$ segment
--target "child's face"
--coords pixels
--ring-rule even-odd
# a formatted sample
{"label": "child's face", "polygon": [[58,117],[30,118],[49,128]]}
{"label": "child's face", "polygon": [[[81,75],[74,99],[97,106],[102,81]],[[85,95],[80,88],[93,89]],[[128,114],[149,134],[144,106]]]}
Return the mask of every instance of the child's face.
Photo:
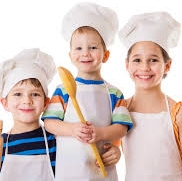
{"label": "child's face", "polygon": [[160,47],[156,44],[152,42],[148,41],[142,41],[144,42],[139,42],[137,43],[133,46],[128,60],[126,60],[126,67],[129,73],[131,78],[135,83],[136,88],[140,88],[149,89],[160,86],[164,74],[165,74],[169,71],[171,63],[171,61],[166,62],[165,64],[164,59]]}
{"label": "child's face", "polygon": [[77,67],[78,71],[78,76],[85,78],[92,78],[89,76],[92,76],[97,79],[97,78],[100,79],[100,73],[101,65],[107,61],[108,57],[108,51],[104,51],[104,49],[103,45],[101,41],[101,37],[100,36],[96,31],[90,29],[82,32],[74,32],[72,37],[71,44],[70,57],[73,64]]}
{"label": "child's face", "polygon": [[32,84],[30,80],[27,81],[22,83],[18,82],[10,91],[7,97],[2,99],[1,101],[5,109],[6,110],[10,112],[12,114],[15,124],[19,122],[20,124],[20,122],[23,124],[38,123],[39,122],[39,118],[41,114],[44,110],[45,106],[45,102],[46,102],[44,93],[42,87],[36,87]]}

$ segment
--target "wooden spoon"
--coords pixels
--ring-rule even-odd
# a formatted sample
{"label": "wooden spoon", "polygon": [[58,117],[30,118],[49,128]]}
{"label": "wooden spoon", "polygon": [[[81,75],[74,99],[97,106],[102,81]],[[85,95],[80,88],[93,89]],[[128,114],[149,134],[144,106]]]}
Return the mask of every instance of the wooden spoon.
{"label": "wooden spoon", "polygon": [[[76,83],[74,78],[70,71],[63,67],[58,67],[58,72],[60,76],[64,86],[66,90],[72,101],[74,107],[81,122],[85,124],[86,124],[86,122],[81,111],[76,98]],[[107,175],[107,174],[103,163],[97,148],[96,146],[97,145],[93,143],[92,142],[91,147],[95,156],[97,160],[103,175],[105,178]]]}
{"label": "wooden spoon", "polygon": [[3,122],[4,121],[0,120],[0,169],[1,167],[2,154],[3,150],[3,139],[1,135],[2,134],[3,126]]}

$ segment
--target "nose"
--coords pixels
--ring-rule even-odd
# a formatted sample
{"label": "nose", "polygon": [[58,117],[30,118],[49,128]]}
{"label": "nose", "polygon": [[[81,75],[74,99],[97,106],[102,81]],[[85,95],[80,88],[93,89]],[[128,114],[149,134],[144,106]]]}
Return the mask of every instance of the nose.
{"label": "nose", "polygon": [[33,102],[32,97],[28,95],[25,95],[23,98],[24,105],[25,104],[32,104]]}
{"label": "nose", "polygon": [[88,56],[89,55],[89,51],[86,47],[85,49],[82,49],[82,56]]}
{"label": "nose", "polygon": [[150,63],[148,62],[142,62],[141,65],[141,69],[144,71],[149,71],[150,69]]}

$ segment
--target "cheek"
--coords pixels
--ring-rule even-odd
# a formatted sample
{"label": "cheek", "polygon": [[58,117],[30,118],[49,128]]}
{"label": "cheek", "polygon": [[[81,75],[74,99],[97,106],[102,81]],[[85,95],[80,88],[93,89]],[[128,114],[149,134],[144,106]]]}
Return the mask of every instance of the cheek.
{"label": "cheek", "polygon": [[155,73],[159,75],[163,76],[163,75],[165,72],[165,67],[161,66],[163,67],[156,67],[155,69]]}
{"label": "cheek", "polygon": [[128,71],[131,76],[136,70],[133,66],[128,65],[127,67],[127,71]]}
{"label": "cheek", "polygon": [[73,51],[69,54],[69,56],[71,60],[75,60],[78,55],[78,54]]}
{"label": "cheek", "polygon": [[44,110],[47,108],[47,104],[43,101],[45,100],[41,100],[39,101],[38,101],[35,103],[37,108],[38,108],[40,112],[46,111]]}

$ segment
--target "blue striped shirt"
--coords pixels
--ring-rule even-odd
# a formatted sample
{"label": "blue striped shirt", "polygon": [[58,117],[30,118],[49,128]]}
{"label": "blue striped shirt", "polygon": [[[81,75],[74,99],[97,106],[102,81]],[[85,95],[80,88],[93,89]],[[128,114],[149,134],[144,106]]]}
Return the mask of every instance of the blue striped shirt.
{"label": "blue striped shirt", "polygon": [[[37,129],[32,131],[19,134],[11,134],[9,135],[8,144],[8,154],[23,155],[37,155],[46,154],[46,150],[43,132],[41,127]],[[55,173],[55,169],[56,151],[56,141],[54,135],[46,131],[46,135],[49,149],[49,154],[52,168],[54,173]],[[2,165],[5,158],[5,151],[7,138],[8,134],[4,133],[2,135],[4,141],[3,146]]]}

